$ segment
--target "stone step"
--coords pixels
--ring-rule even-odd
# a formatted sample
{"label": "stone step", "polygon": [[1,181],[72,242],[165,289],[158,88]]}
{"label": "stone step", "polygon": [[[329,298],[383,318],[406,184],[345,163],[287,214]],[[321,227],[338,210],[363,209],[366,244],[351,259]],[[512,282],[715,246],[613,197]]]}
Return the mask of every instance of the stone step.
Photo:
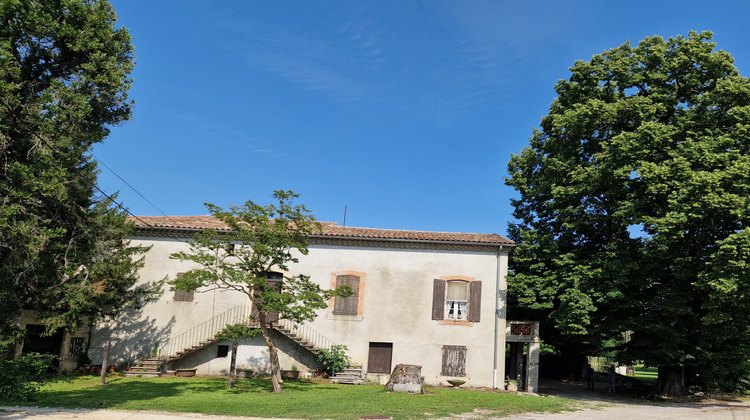
{"label": "stone step", "polygon": [[158,372],[153,372],[151,371],[147,372],[131,371],[127,371],[123,373],[125,377],[144,377],[148,378],[155,377],[160,377],[162,373]]}

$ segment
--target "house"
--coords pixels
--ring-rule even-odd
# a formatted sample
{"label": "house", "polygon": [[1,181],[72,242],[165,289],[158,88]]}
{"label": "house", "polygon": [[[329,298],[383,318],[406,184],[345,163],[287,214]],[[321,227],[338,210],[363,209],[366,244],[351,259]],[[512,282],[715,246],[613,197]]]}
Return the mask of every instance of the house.
{"label": "house", "polygon": [[[303,372],[312,371],[319,367],[315,350],[335,344],[345,344],[354,362],[363,367],[369,380],[384,382],[395,365],[401,363],[421,365],[426,384],[439,384],[453,378],[462,378],[470,386],[504,387],[507,363],[515,378],[523,381],[522,389],[535,390],[538,353],[538,325],[531,323],[510,323],[506,321],[506,278],[509,254],[516,244],[497,234],[450,233],[362,228],[322,222],[322,233],[310,236],[309,253],[289,267],[290,271],[275,276],[304,274],[327,289],[348,284],[355,294],[346,298],[332,298],[327,309],[319,311],[314,321],[298,326],[280,318],[274,325],[282,369],[296,368]],[[152,355],[170,358],[169,368],[195,368],[199,374],[226,374],[229,369],[229,342],[213,340],[215,333],[226,325],[245,322],[253,311],[247,296],[238,292],[205,288],[192,293],[169,291],[168,285],[160,299],[115,321],[97,326],[92,332],[91,355],[96,361],[103,342],[112,341],[112,358],[121,365],[133,365],[136,360]],[[222,223],[210,216],[160,217],[133,217],[136,229],[131,244],[151,246],[139,276],[142,281],[154,281],[178,276],[194,267],[192,263],[169,258],[172,253],[190,250],[185,240],[204,228],[227,229]],[[258,372],[270,372],[267,348],[260,336],[240,342],[236,366]],[[506,360],[506,343],[510,343],[513,360]]]}

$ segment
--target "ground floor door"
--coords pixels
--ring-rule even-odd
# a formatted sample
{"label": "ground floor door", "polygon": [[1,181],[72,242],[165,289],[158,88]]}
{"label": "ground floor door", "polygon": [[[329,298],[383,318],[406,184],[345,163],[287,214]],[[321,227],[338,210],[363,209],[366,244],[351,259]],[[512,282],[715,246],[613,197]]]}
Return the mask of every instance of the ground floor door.
{"label": "ground floor door", "polygon": [[391,373],[391,366],[393,347],[393,343],[375,342],[369,342],[369,349],[368,365],[367,369],[368,373]]}

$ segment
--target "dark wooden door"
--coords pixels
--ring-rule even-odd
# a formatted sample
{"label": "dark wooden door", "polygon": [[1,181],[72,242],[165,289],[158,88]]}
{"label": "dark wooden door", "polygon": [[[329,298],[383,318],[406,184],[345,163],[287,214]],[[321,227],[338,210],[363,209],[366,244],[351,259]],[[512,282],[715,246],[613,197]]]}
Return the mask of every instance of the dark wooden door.
{"label": "dark wooden door", "polygon": [[393,345],[392,343],[370,342],[369,347],[368,367],[367,371],[371,373],[390,373],[392,357]]}

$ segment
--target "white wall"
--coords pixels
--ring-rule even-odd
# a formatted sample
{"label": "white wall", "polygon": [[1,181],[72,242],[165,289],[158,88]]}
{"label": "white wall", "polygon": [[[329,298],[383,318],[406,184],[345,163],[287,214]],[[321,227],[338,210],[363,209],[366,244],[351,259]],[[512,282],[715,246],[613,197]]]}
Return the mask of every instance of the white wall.
{"label": "white wall", "polygon": [[[311,245],[309,255],[300,257],[300,262],[290,267],[290,275],[305,274],[325,288],[329,288],[338,272],[363,272],[364,296],[360,316],[333,315],[333,307],[319,311],[317,319],[311,324],[314,329],[334,342],[347,345],[353,360],[367,367],[370,341],[393,343],[392,367],[400,363],[420,364],[427,383],[444,383],[449,378],[441,376],[442,345],[462,345],[467,347],[465,380],[472,386],[492,386],[495,328],[496,287],[499,269],[501,289],[500,325],[505,326],[504,289],[508,254],[502,253],[499,260],[497,252],[476,252]],[[175,302],[167,285],[163,296],[137,313],[132,313],[115,322],[98,326],[92,345],[92,357],[96,360],[98,350],[105,339],[114,338],[113,357],[122,364],[139,356],[147,355],[153,342],[175,335],[235,306],[249,304],[246,296],[236,291],[210,291],[195,294],[194,302]],[[433,279],[457,276],[482,281],[481,322],[454,325],[431,319]],[[139,277],[142,282],[154,281],[186,271],[193,267],[190,263],[169,259],[172,253],[188,249],[184,239],[137,237],[132,239],[132,245],[151,245]],[[199,373],[221,374],[228,369],[228,361],[215,361],[215,347],[181,360],[180,365],[192,363],[199,368]],[[293,344],[282,352],[282,368],[289,368],[293,364],[313,368],[309,353],[292,349]],[[247,343],[240,352],[243,363],[250,365],[268,355],[265,346]],[[501,330],[498,340],[498,380],[501,384],[504,376],[504,335]]]}

